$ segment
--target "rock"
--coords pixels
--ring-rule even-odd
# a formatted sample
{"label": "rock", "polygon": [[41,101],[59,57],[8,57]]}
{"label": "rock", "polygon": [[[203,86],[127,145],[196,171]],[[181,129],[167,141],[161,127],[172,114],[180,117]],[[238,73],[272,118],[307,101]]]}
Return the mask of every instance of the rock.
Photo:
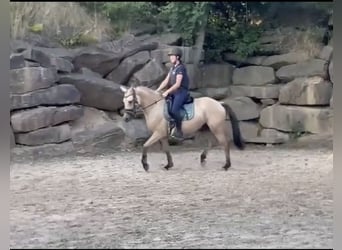
{"label": "rock", "polygon": [[276,100],[272,99],[262,99],[260,100],[262,104],[262,106],[263,108],[267,106],[270,106],[275,104],[276,102]]}
{"label": "rock", "polygon": [[234,70],[233,75],[233,84],[248,85],[261,85],[272,84],[276,82],[275,73],[274,74],[274,69],[270,67],[260,66],[248,66],[246,67],[238,68]]}
{"label": "rock", "polygon": [[287,82],[294,80],[295,78],[306,77],[319,76],[325,79],[327,78],[327,74],[328,66],[326,61],[319,59],[313,59],[308,61],[281,67],[276,73],[276,76],[281,80]]}
{"label": "rock", "polygon": [[227,86],[226,88],[204,88],[198,89],[199,92],[203,94],[203,96],[205,96],[213,98],[217,100],[220,100],[225,98],[229,96],[230,94],[230,90]]}
{"label": "rock", "polygon": [[46,88],[50,87],[58,80],[58,76],[56,70],[52,69],[45,68],[39,67],[27,67],[19,69],[14,69],[10,70],[10,93],[14,93],[18,94]]}
{"label": "rock", "polygon": [[[201,85],[202,87],[202,82],[201,84],[202,79],[201,75],[201,71],[198,66],[197,66],[193,64],[186,64],[185,66],[188,74],[189,80],[189,89],[192,90],[199,88]],[[167,64],[166,63],[167,69],[170,69],[169,65]]]}
{"label": "rock", "polygon": [[166,69],[163,65],[159,63],[154,60],[151,60],[140,70],[135,73],[132,77],[129,82],[130,86],[135,85],[141,85],[149,87],[150,87],[161,84],[162,79],[163,81],[167,74],[168,73]]}
{"label": "rock", "polygon": [[125,36],[119,40],[115,40],[113,41],[100,43],[96,45],[96,47],[117,55],[122,55],[119,57],[124,58],[126,58],[131,56],[139,52],[144,51],[150,51],[154,50],[158,48],[158,42],[157,42],[153,40],[143,40],[139,38],[132,35],[127,35]]}
{"label": "rock", "polygon": [[259,56],[244,58],[234,53],[226,52],[227,53],[223,53],[223,60],[229,63],[231,63],[240,67],[244,66],[261,65],[266,56]]}
{"label": "rock", "polygon": [[42,53],[43,53],[48,56],[53,57],[64,59],[70,61],[68,62],[72,62],[73,59],[80,49],[80,48],[75,49],[57,48],[51,48],[37,47],[37,46],[32,49],[35,51],[39,51]]}
{"label": "rock", "polygon": [[20,53],[30,48],[31,46],[30,44],[24,41],[20,40],[11,40],[10,43],[10,49],[12,53]]}
{"label": "rock", "polygon": [[[254,138],[258,136],[259,130],[261,129],[259,124],[256,122],[244,121],[240,121],[239,123],[241,134],[245,142],[249,142],[249,140]],[[230,121],[227,121],[227,125],[229,133],[230,138],[233,138],[231,125]]]}
{"label": "rock", "polygon": [[63,84],[72,84],[78,89],[81,94],[81,98],[80,103],[86,106],[93,107],[106,110],[110,110],[115,111],[122,107],[123,107],[123,93],[120,89],[120,85],[114,83],[105,79],[95,77],[87,76],[81,74],[75,73],[76,74],[65,74],[60,76],[59,82]]}
{"label": "rock", "polygon": [[305,60],[309,60],[310,57],[309,57],[308,53],[307,53],[303,51],[295,51],[297,52],[292,52],[285,54],[280,55],[276,55],[268,57],[264,60],[263,59],[262,65],[267,66],[273,67],[274,69],[278,69],[284,66],[297,63],[307,61]]}
{"label": "rock", "polygon": [[132,36],[128,36],[123,38],[118,41],[106,42],[96,45],[96,47],[90,47],[84,48],[77,53],[73,61],[74,65],[77,70],[82,67],[88,68],[95,72],[101,74],[101,76],[105,76],[115,69],[124,58],[129,57],[141,51],[145,50],[149,51],[157,48],[158,43],[152,41],[148,42],[140,41]]}
{"label": "rock", "polygon": [[119,84],[126,84],[131,76],[132,76],[132,74],[139,70],[149,61],[150,57],[149,53],[146,51],[142,51],[130,57],[124,59],[117,68],[107,75],[106,79],[111,80],[116,83]]}
{"label": "rock", "polygon": [[55,144],[48,144],[37,146],[20,146],[16,147],[11,150],[11,160],[14,161],[22,161],[26,162],[29,160],[40,160],[51,157],[58,157],[62,156],[73,155],[75,152],[75,150],[72,142],[68,141],[67,142]]}
{"label": "rock", "polygon": [[332,84],[320,77],[311,77],[307,78],[298,78],[288,83],[280,89],[279,102],[282,104],[307,105],[329,105],[329,102],[332,95]]}
{"label": "rock", "polygon": [[19,144],[32,146],[36,146],[45,144],[56,143],[60,143],[68,140],[71,139],[71,132],[70,127],[67,123],[62,125],[56,126],[39,129],[31,132],[25,133],[19,133],[15,135],[17,143]]}
{"label": "rock", "polygon": [[12,127],[10,127],[10,149],[11,149],[16,146],[15,138]]}
{"label": "rock", "polygon": [[151,133],[148,129],[146,125],[146,123],[144,119],[135,119],[131,120],[128,122],[126,122],[121,119],[118,123],[118,126],[123,130],[125,134],[131,141],[136,142],[143,142],[147,140],[151,135]]}
{"label": "rock", "polygon": [[16,54],[11,54],[10,57],[10,69],[17,69],[24,68],[25,66],[25,60],[23,55],[19,53],[14,53]]}
{"label": "rock", "polygon": [[329,105],[332,109],[333,107],[333,95],[330,100]]}
{"label": "rock", "polygon": [[82,75],[88,76],[100,78],[101,78],[103,77],[99,74],[90,70],[90,69],[83,67],[79,69],[77,73],[84,74]]}
{"label": "rock", "polygon": [[40,67],[40,64],[39,63],[30,61],[25,59],[24,63],[25,65],[25,67]]}
{"label": "rock", "polygon": [[14,132],[18,133],[19,132],[27,132],[50,126],[58,125],[64,122],[73,120],[77,119],[82,116],[83,112],[83,108],[76,106],[65,106],[63,107],[40,107],[32,109],[26,110],[16,111],[12,113],[11,118],[11,124]]}
{"label": "rock", "polygon": [[329,75],[329,78],[332,83],[334,83],[333,70],[333,61],[331,61],[329,65],[328,71]]}
{"label": "rock", "polygon": [[76,148],[80,151],[91,151],[97,148],[107,149],[112,151],[123,142],[124,138],[124,131],[113,121],[108,116],[104,111],[101,111],[94,108],[86,107],[84,109],[84,115],[78,119],[71,122],[70,123],[71,126],[72,140]]}
{"label": "rock", "polygon": [[320,133],[333,132],[333,114],[332,109],[328,108],[308,107],[289,106],[277,105],[277,104],[266,108],[261,111],[259,121],[262,126],[266,128],[273,128],[281,131],[290,132],[301,132]]}
{"label": "rock", "polygon": [[10,94],[11,104],[11,110],[29,108],[41,105],[61,105],[74,104],[79,103],[81,98],[80,93],[75,86],[67,84],[63,84],[55,86],[45,89],[38,90],[23,94]]}
{"label": "rock", "polygon": [[205,96],[203,94],[203,93],[196,91],[190,91],[190,95],[194,98],[197,98]]}
{"label": "rock", "polygon": [[266,138],[279,138],[284,140],[285,141],[289,140],[289,135],[290,134],[286,133],[273,129],[262,129],[260,133],[260,136]]}
{"label": "rock", "polygon": [[53,55],[52,54],[47,52],[44,49],[32,48],[26,58],[39,63],[42,67],[49,68],[55,68],[59,72],[63,72],[70,73],[74,68],[73,64],[69,61],[60,57]]}
{"label": "rock", "polygon": [[163,34],[153,35],[144,40],[145,42],[148,41],[152,41],[157,42],[159,46],[162,45],[171,45],[180,46],[182,42],[182,38],[180,34],[176,33],[165,33]]}
{"label": "rock", "polygon": [[269,85],[259,86],[252,86],[234,85],[230,86],[231,95],[236,97],[243,96],[252,97],[260,99],[269,98],[273,98],[277,99],[279,96],[279,92],[280,88],[284,85],[280,84],[267,84]]}
{"label": "rock", "polygon": [[236,114],[237,118],[239,121],[250,120],[258,118],[260,114],[260,109],[259,107],[251,98],[247,97],[237,97],[233,98],[227,98],[221,101],[222,102],[228,104],[231,108]]}
{"label": "rock", "polygon": [[326,61],[330,61],[332,57],[333,53],[333,47],[328,45],[326,46],[324,46],[319,55],[319,58]]}
{"label": "rock", "polygon": [[93,71],[100,74],[102,76],[106,75],[116,68],[119,64],[124,55],[120,54],[114,54],[99,48],[93,48],[87,47],[78,52],[75,57],[73,61],[74,66],[76,71],[83,67],[88,68]]}
{"label": "rock", "polygon": [[201,86],[198,87],[207,88],[216,88],[227,87],[232,84],[232,79],[234,70],[233,66],[227,63],[225,64],[210,64],[204,65],[202,69],[200,70],[202,71],[201,78]]}

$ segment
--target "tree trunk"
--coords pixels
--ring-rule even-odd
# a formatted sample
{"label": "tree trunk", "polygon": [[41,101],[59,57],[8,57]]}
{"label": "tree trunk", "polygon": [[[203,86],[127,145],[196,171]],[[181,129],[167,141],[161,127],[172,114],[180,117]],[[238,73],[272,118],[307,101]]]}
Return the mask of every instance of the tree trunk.
{"label": "tree trunk", "polygon": [[202,25],[201,26],[199,32],[198,31],[197,36],[194,47],[195,51],[194,58],[194,65],[198,65],[201,59],[201,54],[203,47],[205,39],[206,30],[208,17],[209,12],[208,10],[208,6],[206,6],[205,13],[203,17]]}

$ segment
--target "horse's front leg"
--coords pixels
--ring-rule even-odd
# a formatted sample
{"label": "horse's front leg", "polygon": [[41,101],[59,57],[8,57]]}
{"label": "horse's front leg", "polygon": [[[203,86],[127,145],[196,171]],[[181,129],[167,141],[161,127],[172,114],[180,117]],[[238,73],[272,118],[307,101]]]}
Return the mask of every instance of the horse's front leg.
{"label": "horse's front leg", "polygon": [[147,162],[147,153],[148,147],[152,146],[155,143],[161,139],[161,138],[160,134],[155,132],[156,133],[153,133],[149,139],[145,142],[143,146],[142,157],[141,161],[144,169],[146,170],[144,171],[148,171],[149,167],[149,164]]}

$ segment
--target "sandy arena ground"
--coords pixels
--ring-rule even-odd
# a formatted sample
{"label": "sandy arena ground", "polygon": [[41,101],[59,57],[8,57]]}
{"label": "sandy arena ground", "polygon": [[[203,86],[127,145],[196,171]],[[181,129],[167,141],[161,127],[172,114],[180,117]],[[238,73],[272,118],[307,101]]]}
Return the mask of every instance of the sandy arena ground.
{"label": "sandy arena ground", "polygon": [[10,248],[195,248],[332,248],[333,236],[333,164],[332,149],[324,147],[307,148],[303,147],[289,149],[285,147],[248,147],[244,152],[233,149],[231,153],[232,167],[226,172],[220,169],[224,162],[223,152],[216,149],[209,152],[206,166],[202,167],[199,162],[200,149],[183,151],[173,148],[174,168],[169,171],[162,169],[167,160],[162,152],[153,152],[149,154],[150,172],[146,174],[140,163],[140,152],[122,153],[114,153],[110,155],[86,156],[52,159],[34,163],[15,163],[11,164],[10,237]]}

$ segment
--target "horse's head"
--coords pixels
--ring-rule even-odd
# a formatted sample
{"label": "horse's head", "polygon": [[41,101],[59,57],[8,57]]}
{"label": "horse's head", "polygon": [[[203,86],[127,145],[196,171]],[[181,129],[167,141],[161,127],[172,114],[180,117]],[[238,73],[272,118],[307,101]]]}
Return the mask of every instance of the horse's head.
{"label": "horse's head", "polygon": [[128,88],[124,86],[120,86],[120,88],[124,93],[123,101],[124,105],[124,115],[123,117],[125,122],[127,122],[131,120],[132,118],[136,118],[137,113],[137,109],[140,104],[140,101],[138,96],[137,96],[135,88],[133,87]]}

